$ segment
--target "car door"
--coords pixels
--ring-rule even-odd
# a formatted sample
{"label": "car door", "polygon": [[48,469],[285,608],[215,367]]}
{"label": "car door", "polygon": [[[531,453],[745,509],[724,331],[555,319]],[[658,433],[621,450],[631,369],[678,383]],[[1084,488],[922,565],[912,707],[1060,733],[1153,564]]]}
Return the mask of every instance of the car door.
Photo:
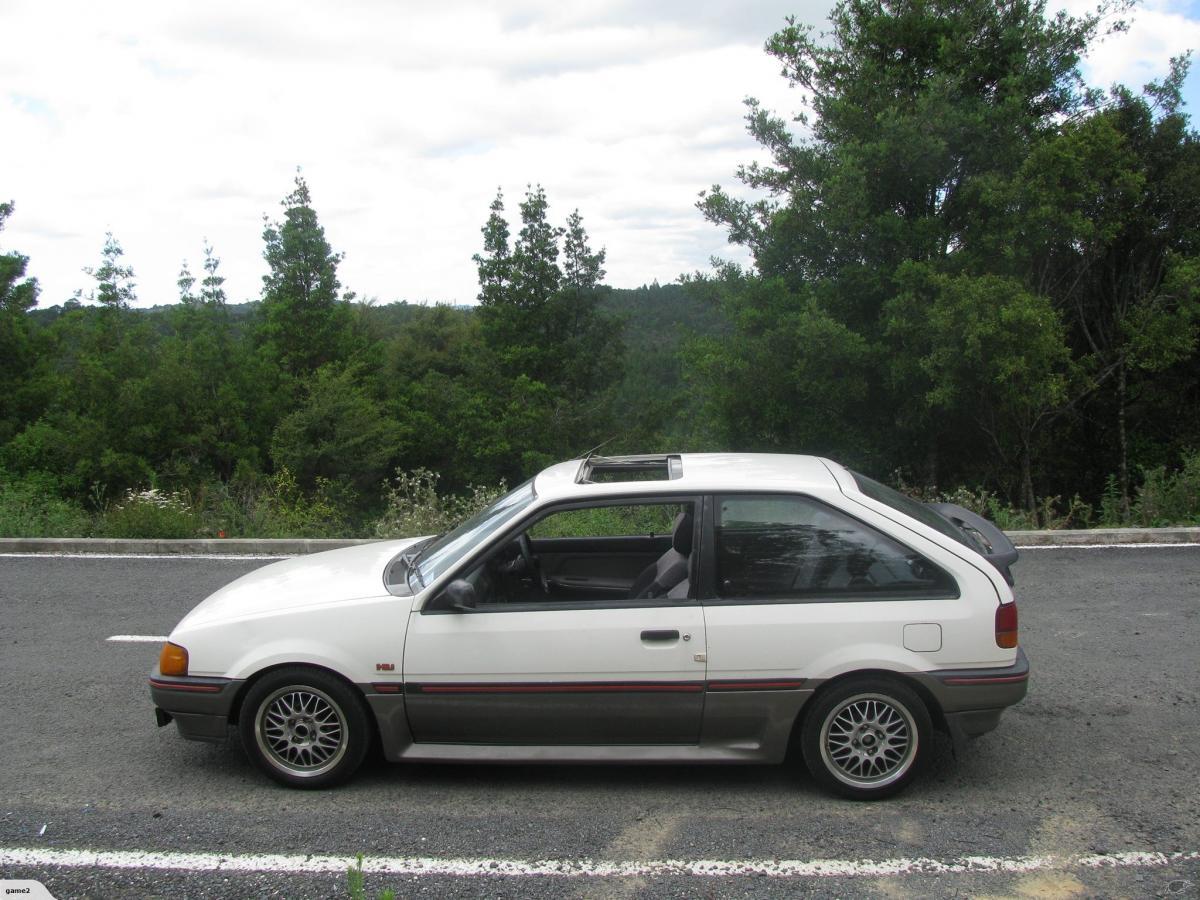
{"label": "car door", "polygon": [[[529,596],[492,596],[486,589],[475,607],[455,609],[442,597],[411,613],[404,654],[406,711],[416,742],[565,745],[695,744],[699,739],[704,696],[706,642],[703,611],[686,581],[674,590],[675,597],[615,598],[599,593],[587,601],[547,580],[533,578]],[[486,560],[461,574],[481,585],[503,567],[503,560]]]}

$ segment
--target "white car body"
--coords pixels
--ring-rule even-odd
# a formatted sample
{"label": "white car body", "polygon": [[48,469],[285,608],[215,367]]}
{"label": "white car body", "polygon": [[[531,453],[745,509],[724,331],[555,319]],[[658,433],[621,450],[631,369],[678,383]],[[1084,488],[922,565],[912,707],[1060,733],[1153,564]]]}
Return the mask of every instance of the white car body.
{"label": "white car body", "polygon": [[[998,609],[1014,602],[1006,572],[962,541],[862,492],[853,473],[824,458],[750,454],[686,454],[670,457],[670,479],[595,481],[585,475],[600,462],[572,460],[543,470],[532,482],[533,497],[519,513],[424,585],[387,583],[399,556],[420,542],[416,539],[374,543],[278,562],[241,577],[203,601],[172,630],[169,643],[186,649],[186,675],[152,674],[152,692],[162,720],[176,719],[184,736],[216,741],[237,720],[249,685],[280,666],[317,668],[361,692],[388,759],[477,760],[780,761],[813,695],[853,677],[891,677],[918,693],[935,723],[948,729],[957,742],[993,728],[1002,709],[1024,695],[1028,666],[1018,648],[1000,646]],[[845,598],[720,599],[702,565],[718,539],[714,508],[718,497],[786,502],[796,497],[856,521],[948,574],[957,590],[938,596],[861,596],[868,586]],[[617,501],[679,502],[690,511],[686,578],[672,599],[553,603],[555,593],[589,577],[546,581],[546,552],[538,563],[547,602],[447,608],[447,585],[487,569],[526,527],[566,504],[602,504]],[[583,559],[604,560],[613,539],[581,539],[579,560],[562,552],[563,571]]]}

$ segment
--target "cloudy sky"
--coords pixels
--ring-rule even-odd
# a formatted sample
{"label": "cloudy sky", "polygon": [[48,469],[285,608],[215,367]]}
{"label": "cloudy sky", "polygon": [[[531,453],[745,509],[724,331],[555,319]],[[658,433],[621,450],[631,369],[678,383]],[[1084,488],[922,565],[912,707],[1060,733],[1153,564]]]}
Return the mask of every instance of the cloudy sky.
{"label": "cloudy sky", "polygon": [[[299,165],[332,245],[345,254],[341,281],[364,298],[474,303],[480,230],[497,187],[504,190],[512,220],[527,183],[542,182],[557,220],[579,207],[594,244],[607,247],[609,284],[630,287],[703,268],[712,254],[739,258],[694,208],[698,191],[716,182],[731,186],[736,165],[754,158],[757,148],[744,132],[742,98],[751,94],[781,112],[799,104],[760,47],[788,14],[820,26],[831,4],[828,0],[556,0],[312,3],[211,0],[202,4],[163,2],[46,3],[42,0],[3,0],[0,27],[6,38],[0,73],[0,198],[18,206],[0,238],[0,248],[25,253],[42,286],[41,305],[58,304],[89,283],[81,267],[97,264],[106,230],[115,233],[136,272],[140,305],[173,302],[181,259],[197,270],[206,237],[221,260],[231,302],[258,297],[262,272],[262,214],[277,215]],[[1089,81],[1138,85],[1165,73],[1168,56],[1200,45],[1200,0],[1146,0],[1129,34],[1106,41],[1086,63]],[[1200,105],[1200,70],[1188,82],[1189,109]],[[1092,1],[1060,0],[1075,11],[1093,6]]]}

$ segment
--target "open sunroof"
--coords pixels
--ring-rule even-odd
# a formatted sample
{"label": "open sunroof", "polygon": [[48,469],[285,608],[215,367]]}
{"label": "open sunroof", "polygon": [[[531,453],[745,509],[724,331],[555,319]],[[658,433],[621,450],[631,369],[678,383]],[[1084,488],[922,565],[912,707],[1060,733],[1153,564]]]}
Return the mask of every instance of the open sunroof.
{"label": "open sunroof", "polygon": [[682,476],[682,463],[680,455],[643,455],[639,456],[604,457],[592,456],[584,460],[576,480],[579,484],[592,483],[655,481],[674,480]]}

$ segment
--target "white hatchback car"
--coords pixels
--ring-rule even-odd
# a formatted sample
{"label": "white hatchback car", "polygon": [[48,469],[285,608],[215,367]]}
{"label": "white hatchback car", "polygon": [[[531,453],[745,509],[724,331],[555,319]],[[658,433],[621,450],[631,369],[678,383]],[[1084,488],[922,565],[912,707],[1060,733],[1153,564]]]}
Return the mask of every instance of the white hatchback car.
{"label": "white hatchback car", "polygon": [[184,737],[221,742],[235,725],[250,756],[272,779],[296,787],[326,787],[352,775],[374,740],[392,761],[779,763],[796,743],[816,781],[851,798],[891,795],[910,781],[928,755],[933,726],[947,731],[957,746],[995,727],[1002,711],[1025,696],[1029,666],[1017,643],[1017,615],[1008,568],[1018,556],[1010,541],[990,523],[959,507],[924,505],[824,458],[753,454],[683,454],[582,459],[551,466],[451,532],[432,538],[372,543],[279,562],[242,577],[201,602],[173,631],[149,682],[160,726],[173,720]]}

